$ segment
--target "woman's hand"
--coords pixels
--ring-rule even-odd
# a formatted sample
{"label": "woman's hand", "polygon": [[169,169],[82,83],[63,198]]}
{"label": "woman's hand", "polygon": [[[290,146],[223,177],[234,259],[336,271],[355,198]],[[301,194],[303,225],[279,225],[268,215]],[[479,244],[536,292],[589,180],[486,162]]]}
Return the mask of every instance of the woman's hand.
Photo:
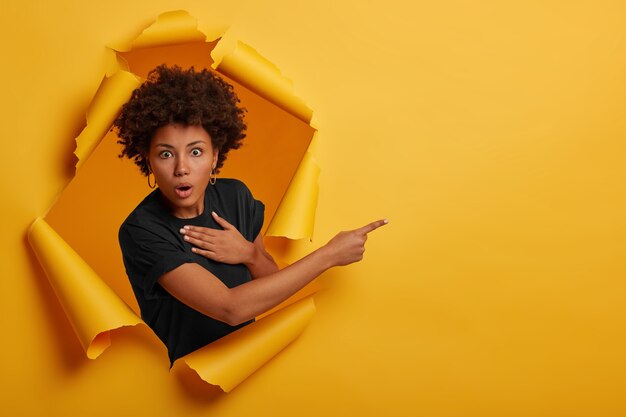
{"label": "woman's hand", "polygon": [[197,226],[185,226],[180,231],[186,241],[195,246],[192,249],[193,252],[212,260],[228,264],[244,264],[248,263],[253,259],[256,249],[253,243],[245,239],[237,229],[224,219],[220,217],[214,212],[212,212],[213,219],[224,229],[220,230]]}
{"label": "woman's hand", "polygon": [[344,266],[362,260],[368,233],[388,223],[387,219],[375,221],[360,228],[349,231],[344,231],[339,233],[328,242],[323,249],[329,255],[331,262],[331,266]]}

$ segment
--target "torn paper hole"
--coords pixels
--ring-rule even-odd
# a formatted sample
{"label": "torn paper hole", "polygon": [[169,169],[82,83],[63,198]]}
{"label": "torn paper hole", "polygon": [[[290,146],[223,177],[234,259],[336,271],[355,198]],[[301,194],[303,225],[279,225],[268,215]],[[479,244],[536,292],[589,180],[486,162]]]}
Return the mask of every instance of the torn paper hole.
{"label": "torn paper hole", "polygon": [[[123,326],[133,326],[142,322],[138,317],[138,308],[124,270],[117,242],[117,230],[126,216],[150,190],[132,161],[117,159],[120,148],[109,129],[120,108],[150,69],[162,63],[185,67],[193,65],[197,68],[216,66],[221,75],[233,84],[243,106],[247,108],[248,136],[241,149],[231,153],[220,176],[240,178],[266,205],[265,229],[271,223],[274,235],[311,238],[317,195],[317,177],[319,169],[307,149],[316,130],[309,125],[311,111],[287,87],[289,83],[271,63],[243,44],[220,57],[221,65],[215,65],[210,54],[221,40],[209,40],[199,31],[194,18],[184,11],[164,13],[137,38],[118,48],[116,62],[123,64],[104,79],[89,107],[86,127],[77,139],[77,173],[43,219],[36,219],[29,233],[29,240],[51,283],[88,357],[94,359],[109,346],[109,332]],[[280,306],[277,311],[234,333],[225,342],[213,343],[182,359],[206,381],[227,391],[238,384],[293,340],[306,326],[314,310],[311,299],[294,302],[315,291],[314,284]],[[245,65],[245,73],[237,70],[238,65]],[[250,351],[251,344],[258,348]]]}

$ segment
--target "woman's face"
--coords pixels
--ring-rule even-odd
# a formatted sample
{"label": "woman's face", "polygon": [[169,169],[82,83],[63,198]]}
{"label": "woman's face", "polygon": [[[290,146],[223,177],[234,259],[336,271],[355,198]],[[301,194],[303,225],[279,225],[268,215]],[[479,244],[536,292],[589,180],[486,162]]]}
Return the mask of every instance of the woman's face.
{"label": "woman's face", "polygon": [[156,130],[151,140],[148,158],[150,168],[154,175],[160,190],[167,201],[173,215],[180,218],[190,218],[200,215],[204,209],[204,193],[209,181],[211,172],[217,162],[218,150],[213,148],[211,138],[202,126],[177,124],[169,124]]}

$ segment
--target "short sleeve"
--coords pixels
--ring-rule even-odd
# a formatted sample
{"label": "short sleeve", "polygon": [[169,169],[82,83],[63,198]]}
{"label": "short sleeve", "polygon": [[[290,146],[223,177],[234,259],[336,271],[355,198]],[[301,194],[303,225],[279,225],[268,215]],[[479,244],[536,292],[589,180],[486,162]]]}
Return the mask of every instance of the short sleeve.
{"label": "short sleeve", "polygon": [[247,186],[242,182],[238,180],[232,180],[236,190],[237,190],[237,199],[239,202],[239,210],[241,210],[241,215],[246,219],[242,219],[242,223],[246,231],[245,233],[250,233],[249,240],[254,241],[262,230],[264,219],[265,205],[260,201],[255,199]]}
{"label": "short sleeve", "polygon": [[261,231],[263,224],[264,220],[264,216],[265,206],[262,202],[251,197],[252,199],[252,240],[254,241]]}
{"label": "short sleeve", "polygon": [[153,299],[158,298],[166,291],[155,285],[162,275],[175,269],[182,264],[193,262],[190,255],[170,241],[154,232],[139,226],[123,224],[119,232],[119,241],[127,274],[133,286],[141,288],[146,299]]}

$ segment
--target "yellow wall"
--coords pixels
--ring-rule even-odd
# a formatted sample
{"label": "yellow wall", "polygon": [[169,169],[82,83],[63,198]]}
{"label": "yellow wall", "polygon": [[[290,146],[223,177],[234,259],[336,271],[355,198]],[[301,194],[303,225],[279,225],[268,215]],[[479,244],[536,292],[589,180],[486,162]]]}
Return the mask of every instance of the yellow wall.
{"label": "yellow wall", "polygon": [[[170,416],[174,415],[265,416],[421,415],[430,416],[617,416],[626,414],[625,266],[626,234],[624,185],[626,178],[626,7],[621,2],[597,1],[466,2],[318,1],[120,1],[41,1],[4,3],[0,15],[3,60],[0,70],[3,121],[1,190],[3,195],[2,268],[2,415]],[[105,71],[106,44],[135,36],[162,11],[184,8],[199,19],[200,28],[231,28],[240,39],[256,48],[295,81],[296,92],[315,110],[314,123],[320,132],[316,152],[321,167],[320,194],[314,243],[298,245],[297,251],[309,250],[328,240],[336,230],[355,227],[379,217],[389,217],[391,224],[371,235],[364,263],[326,274],[335,286],[316,297],[318,312],[306,332],[279,356],[229,394],[210,399],[189,392],[170,374],[149,333],[113,334],[113,345],[96,361],[87,360],[24,236],[30,221],[45,212],[73,174],[73,139],[83,127],[83,114]]]}

